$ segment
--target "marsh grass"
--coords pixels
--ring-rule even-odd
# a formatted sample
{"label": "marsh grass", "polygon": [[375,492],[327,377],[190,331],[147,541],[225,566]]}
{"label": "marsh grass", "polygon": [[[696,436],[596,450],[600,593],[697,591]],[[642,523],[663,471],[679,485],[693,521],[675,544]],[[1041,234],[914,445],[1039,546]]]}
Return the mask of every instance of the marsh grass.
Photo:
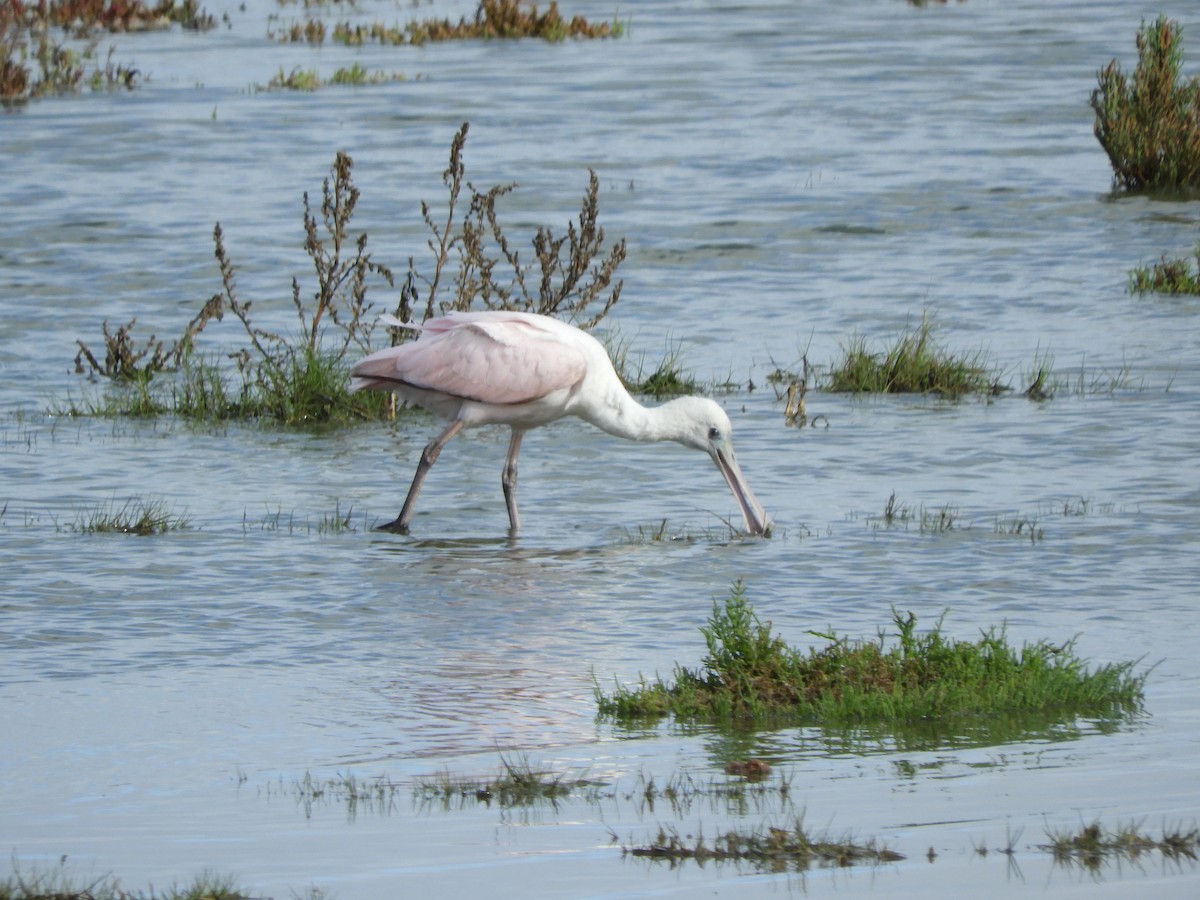
{"label": "marsh grass", "polygon": [[284,531],[291,533],[295,532],[298,526],[293,513],[284,514],[281,507],[277,507],[273,510],[268,507],[259,518],[253,520],[248,511],[244,509],[242,524],[244,534],[252,531],[273,532]]}
{"label": "marsh grass", "polygon": [[618,720],[646,720],[672,715],[677,721],[839,723],[871,722],[903,724],[928,719],[969,721],[974,717],[1020,712],[1051,712],[1069,720],[1081,715],[1112,720],[1140,711],[1146,674],[1133,674],[1136,662],[1102,665],[1091,671],[1073,652],[1074,640],[1058,645],[1043,641],[1014,648],[1006,640],[1004,629],[989,629],[975,642],[955,640],[944,635],[940,618],[926,633],[918,633],[916,616],[893,611],[894,634],[879,633],[875,640],[854,640],[827,632],[808,632],[829,643],[803,651],[788,646],[751,609],[740,581],[722,605],[715,602],[707,624],[701,628],[708,652],[698,670],[676,665],[673,681],[642,679],[636,688],[618,685],[611,696],[594,687],[600,715]]}
{"label": "marsh grass", "polygon": [[698,779],[690,773],[678,772],[661,782],[653,777],[641,774],[633,789],[624,794],[624,799],[634,804],[639,815],[657,814],[667,808],[676,817],[688,816],[700,805],[709,812],[723,815],[778,814],[794,810],[791,778],[783,775],[753,779],[743,777]]}
{"label": "marsh grass", "polygon": [[[905,328],[892,342],[881,349],[873,349],[863,336],[852,337],[844,346],[842,356],[830,365],[814,365],[804,356],[802,372],[777,366],[765,377],[779,401],[785,401],[785,424],[797,427],[830,423],[824,414],[809,415],[805,401],[810,390],[856,393],[922,393],[953,399],[974,393],[990,399],[1014,390],[1002,380],[1002,373],[991,367],[983,350],[963,354],[949,351],[936,339],[934,322],[926,315],[916,328]],[[1022,396],[1039,402],[1061,395],[1087,396],[1145,389],[1144,382],[1135,378],[1124,359],[1119,367],[1089,367],[1084,359],[1076,370],[1055,368],[1053,354],[1037,349],[1032,366],[1024,375]],[[1200,244],[1196,256],[1200,264]]]}
{"label": "marsh grass", "polygon": [[[103,352],[77,340],[76,371],[108,386],[103,391],[55,405],[58,412],[71,415],[154,416],[168,413],[196,420],[260,419],[288,425],[342,424],[394,416],[392,397],[383,392],[351,392],[349,370],[354,358],[370,351],[377,318],[369,291],[374,287],[396,287],[392,271],[368,253],[366,232],[352,235],[350,226],[360,195],[352,179],[353,159],[339,151],[324,182],[319,207],[303,196],[304,247],[314,269],[310,288],[292,278],[292,301],[296,318],[291,334],[274,333],[257,324],[252,300],[241,296],[219,222],[212,230],[221,286],[173,341],[135,336],[136,319],[115,327],[102,323]],[[403,321],[419,321],[447,311],[477,308],[526,310],[578,321],[584,329],[595,327],[620,299],[621,283],[614,275],[626,252],[624,239],[609,246],[598,220],[599,180],[592,171],[577,221],[569,221],[563,234],[542,226],[532,235],[532,260],[521,255],[500,224],[497,202],[517,185],[499,185],[481,193],[466,180],[463,153],[468,127],[464,122],[451,144],[450,162],[443,179],[449,193],[444,220],[423,203],[422,215],[431,232],[432,269],[423,276],[410,256],[395,312]],[[228,317],[238,320],[244,344],[233,352],[220,355],[196,349],[202,333]],[[647,378],[646,391],[661,394],[688,388],[672,356]],[[388,339],[394,342],[407,336],[393,332]]]}
{"label": "marsh grass", "polygon": [[766,825],[750,830],[731,829],[719,834],[709,842],[702,833],[683,835],[672,825],[662,825],[650,843],[622,846],[623,855],[670,863],[674,866],[690,860],[700,865],[708,863],[734,863],[747,865],[766,872],[804,871],[813,866],[845,867],[862,864],[881,864],[903,860],[904,856],[874,841],[858,842],[850,834],[839,838],[812,833],[805,825],[802,814],[787,828]]}
{"label": "marsh grass", "polygon": [[1039,350],[1035,353],[1033,366],[1026,379],[1028,385],[1022,395],[1035,401],[1049,400],[1053,395],[1054,388],[1051,381],[1053,373],[1053,359],[1049,353],[1044,353]]}
{"label": "marsh grass", "polygon": [[1184,258],[1169,258],[1164,255],[1159,262],[1149,266],[1139,266],[1130,271],[1128,281],[1128,291],[1132,294],[1159,293],[1171,295],[1200,295],[1200,242],[1193,251],[1194,267],[1191,260]]}
{"label": "marsh grass", "polygon": [[682,346],[676,342],[670,345],[660,361],[648,365],[645,354],[640,354],[636,360],[631,359],[629,345],[619,333],[611,331],[605,335],[604,343],[618,375],[626,389],[631,393],[660,398],[699,393],[703,386],[683,368]]}
{"label": "marsh grass", "polygon": [[328,79],[322,79],[316,69],[306,69],[298,66],[287,72],[281,67],[265,86],[255,84],[254,91],[262,91],[291,90],[305,92],[312,92],[326,86],[360,86],[405,80],[403,75],[397,73],[389,74],[382,71],[371,71],[356,63],[351,66],[338,68]]}
{"label": "marsh grass", "polygon": [[1106,830],[1097,821],[1075,829],[1047,830],[1048,843],[1040,848],[1049,851],[1057,864],[1078,867],[1093,873],[1100,871],[1106,864],[1123,860],[1138,860],[1149,854],[1158,853],[1165,861],[1180,862],[1184,861],[1195,862],[1200,856],[1200,829],[1164,826],[1159,837],[1155,837],[1143,829],[1143,822],[1135,822],[1118,826],[1113,830]]}
{"label": "marsh grass", "polygon": [[[945,504],[935,510],[922,505],[915,507],[897,499],[897,495],[893,492],[888,498],[880,515],[869,520],[872,528],[881,529],[908,529],[916,524],[921,534],[942,534],[962,528],[971,529],[973,525],[960,526],[959,508],[950,504]],[[993,521],[992,533],[1017,537],[1028,537],[1033,544],[1045,538],[1045,529],[1040,523],[1039,515],[1016,514],[1008,517],[998,516]],[[1087,514],[1088,501],[1080,498],[1065,501],[1060,508],[1053,504],[1042,512],[1070,516]]]}
{"label": "marsh grass", "polygon": [[1045,538],[1045,530],[1036,517],[1020,516],[1016,516],[1008,518],[997,518],[994,527],[995,534],[1017,537],[1028,537],[1031,543],[1037,543]]}
{"label": "marsh grass", "polygon": [[890,346],[881,351],[873,351],[863,336],[853,338],[845,348],[843,358],[831,367],[827,377],[827,389],[834,392],[871,393],[930,393],[948,397],[956,397],[971,393],[997,393],[1004,390],[986,364],[986,355],[981,351],[965,355],[956,355],[944,349],[933,337],[934,325],[928,317],[924,317],[918,327],[904,330]]}
{"label": "marsh grass", "polygon": [[[991,531],[995,534],[1027,538],[1035,544],[1045,538],[1044,520],[1048,517],[1076,518],[1086,516],[1095,510],[1108,514],[1116,512],[1116,504],[1108,503],[1097,506],[1086,497],[1073,496],[1063,499],[1049,500],[1039,504],[1036,512],[998,515],[992,519]],[[976,526],[972,523],[960,524],[959,508],[950,504],[932,510],[923,505],[915,507],[898,499],[894,491],[888,498],[880,515],[867,518],[872,529],[908,529],[917,524],[922,534],[940,534],[956,530],[971,530]]]}
{"label": "marsh grass", "polygon": [[564,772],[556,772],[534,765],[526,755],[507,756],[500,754],[501,770],[491,778],[478,778],[455,776],[446,771],[418,779],[413,789],[416,800],[423,805],[439,804],[443,809],[458,808],[470,802],[507,809],[545,804],[556,806],[561,800],[581,792],[589,800],[596,800],[604,784]]}
{"label": "marsh grass", "polygon": [[184,529],[189,525],[185,515],[178,514],[161,499],[136,497],[125,500],[122,504],[111,501],[80,511],[66,530],[90,534],[113,533],[149,536]]}
{"label": "marsh grass", "polygon": [[1135,378],[1129,364],[1123,360],[1118,367],[1102,366],[1089,368],[1086,358],[1082,359],[1077,369],[1056,369],[1054,358],[1050,353],[1039,350],[1035,355],[1033,365],[1024,378],[1028,386],[1021,394],[1031,400],[1044,401],[1060,395],[1082,397],[1113,394],[1123,391],[1137,391],[1146,389],[1145,381]]}
{"label": "marsh grass", "polygon": [[367,513],[360,513],[356,516],[352,505],[344,512],[338,500],[333,511],[322,514],[318,517],[305,515],[299,516],[293,511],[284,513],[281,506],[266,507],[259,516],[252,516],[249,510],[243,510],[242,525],[243,534],[255,531],[270,533],[275,532],[293,535],[330,535],[351,534],[369,530]]}
{"label": "marsh grass", "polygon": [[698,381],[682,369],[674,358],[668,357],[646,376],[642,370],[634,374],[627,371],[620,372],[623,381],[631,392],[658,398],[691,394],[696,393],[700,390]]}
{"label": "marsh grass", "polygon": [[353,523],[353,509],[352,505],[343,513],[340,507],[340,500],[335,505],[335,512],[323,515],[316,528],[319,534],[336,534],[355,533],[359,530]]}
{"label": "marsh grass", "polygon": [[307,69],[297,66],[286,74],[282,66],[262,90],[289,90],[309,92],[316,91],[321,85],[321,81],[316,69]]}
{"label": "marsh grass", "polygon": [[[58,867],[47,871],[22,872],[14,863],[14,872],[5,879],[0,881],[0,900],[257,900],[257,896],[237,887],[235,878],[208,872],[202,873],[186,886],[144,891],[133,891],[122,887],[120,880],[112,876],[84,879],[72,876],[66,869],[66,856]],[[321,894],[313,893],[308,895],[315,900]]]}
{"label": "marsh grass", "polygon": [[125,32],[161,29],[175,23],[186,30],[206,31],[216,26],[216,19],[205,11],[196,0],[161,0],[151,5],[139,0],[126,0],[116,3],[105,0],[55,0],[49,3],[25,6],[25,15],[36,14],[42,23],[85,33],[98,29],[114,32]]}
{"label": "marsh grass", "polygon": [[[527,0],[481,0],[473,17],[461,17],[457,23],[447,19],[414,20],[402,25],[388,25],[378,21],[370,24],[354,24],[346,20],[335,23],[331,31],[332,41],[350,46],[377,43],[385,45],[423,45],[427,43],[463,40],[507,40],[529,38],[558,42],[570,39],[592,39],[622,36],[626,26],[615,17],[611,22],[590,22],[582,16],[564,17],[556,2],[550,2],[544,12]],[[324,41],[327,31],[325,24],[314,25],[311,19],[303,23],[297,22],[269,33],[273,39],[286,42],[303,42],[318,45]]]}
{"label": "marsh grass", "polygon": [[728,521],[723,526],[700,527],[686,526],[672,526],[666,518],[653,525],[638,525],[635,530],[624,526],[617,532],[620,536],[617,543],[629,545],[638,545],[662,543],[715,543],[739,539],[744,533]]}
{"label": "marsh grass", "polygon": [[[98,54],[96,32],[124,32],[166,28],[175,23],[189,30],[208,30],[216,21],[193,0],[162,0],[151,7],[140,0],[124,0],[118,3],[99,0],[58,0],[48,3],[32,3],[10,0],[0,5],[0,103],[11,105],[50,95],[76,92],[87,86],[94,91],[136,87],[144,78],[139,70],[113,61],[112,48],[102,62]],[[52,29],[61,30],[67,37],[61,41],[52,37]]]}
{"label": "marsh grass", "polygon": [[940,534],[953,530],[958,519],[958,512],[957,508],[947,504],[936,510],[931,510],[922,505],[915,509],[911,506],[897,500],[897,495],[893,491],[888,498],[881,516],[876,520],[875,527],[891,528],[900,527],[907,529],[913,523],[917,523],[921,534]]}
{"label": "marsh grass", "polygon": [[1133,191],[1195,192],[1200,186],[1200,78],[1182,79],[1182,29],[1178,23],[1161,14],[1153,23],[1141,23],[1136,38],[1138,61],[1131,77],[1127,77],[1116,60],[1110,61],[1097,75],[1098,85],[1089,98],[1096,116],[1094,133],[1108,156],[1114,172],[1113,188]]}
{"label": "marsh grass", "polygon": [[311,819],[314,809],[324,804],[336,803],[345,807],[347,818],[352,822],[361,811],[379,815],[388,815],[396,811],[395,798],[403,787],[386,776],[370,778],[361,778],[351,773],[345,774],[339,773],[332,778],[320,779],[308,772],[292,784],[292,794],[307,819]]}
{"label": "marsh grass", "polygon": [[356,62],[349,67],[341,67],[335,70],[333,74],[326,83],[330,85],[349,86],[361,86],[407,80],[402,73],[394,72],[389,74],[380,70],[371,71]]}

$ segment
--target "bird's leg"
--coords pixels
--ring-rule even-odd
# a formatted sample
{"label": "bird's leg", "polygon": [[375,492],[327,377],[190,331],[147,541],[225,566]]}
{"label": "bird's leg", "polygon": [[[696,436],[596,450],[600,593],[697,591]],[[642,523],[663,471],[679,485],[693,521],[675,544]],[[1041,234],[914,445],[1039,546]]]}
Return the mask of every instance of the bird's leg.
{"label": "bird's leg", "polygon": [[415,503],[428,471],[436,461],[444,445],[464,427],[462,420],[455,420],[441,433],[430,442],[424,449],[410,488],[399,517],[393,521],[381,526],[376,530],[389,531],[407,534]]}
{"label": "bird's leg", "polygon": [[516,502],[517,462],[524,431],[514,427],[504,468],[502,474],[502,484],[510,521],[510,534],[515,535],[520,531],[520,520]]}

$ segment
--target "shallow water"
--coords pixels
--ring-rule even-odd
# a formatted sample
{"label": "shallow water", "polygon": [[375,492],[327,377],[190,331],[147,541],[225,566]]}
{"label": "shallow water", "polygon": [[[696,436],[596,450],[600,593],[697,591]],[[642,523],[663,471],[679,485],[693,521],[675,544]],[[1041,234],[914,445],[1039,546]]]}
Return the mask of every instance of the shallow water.
{"label": "shallow water", "polygon": [[[119,876],[126,887],[165,886],[210,867],[272,897],[316,885],[344,897],[392,897],[404,892],[534,897],[696,894],[1053,894],[1195,896],[1197,867],[1148,857],[1090,873],[1056,867],[1041,849],[1047,828],[1193,825],[1200,808],[1196,587],[1200,391],[1196,301],[1126,295],[1126,271],[1139,263],[1192,250],[1198,206],[1113,197],[1086,101],[1097,69],[1115,55],[1131,67],[1136,24],[1162,9],[1194,31],[1193,5],[969,3],[939,8],[880,3],[637,4],[626,38],[588,43],[501,42],[401,49],[279,46],[265,39],[270,4],[228,7],[232,28],[114,38],[117,57],[152,75],[139,91],[52,99],[1,116],[0,243],[0,536],[4,565],[0,620],[0,839],[20,866]],[[602,180],[600,223],[630,243],[613,327],[651,365],[677,347],[689,372],[757,385],[726,397],[744,470],[779,527],[772,540],[732,540],[721,522],[737,510],[713,467],[678,447],[629,445],[566,421],[527,438],[520,476],[524,534],[510,542],[498,483],[507,435],[486,429],[456,438],[430,475],[410,538],[371,533],[370,523],[395,514],[432,420],[313,433],[266,428],[58,419],[45,410],[93,388],[71,372],[77,337],[97,344],[101,319],[174,335],[219,284],[210,233],[219,219],[243,290],[269,326],[290,327],[290,276],[305,277],[299,196],[316,193],[337,149],[354,156],[361,227],[379,259],[397,268],[425,251],[420,199],[438,208],[449,139],[468,119],[467,174],[479,186],[519,180],[507,210],[514,223],[566,225],[594,167]],[[1117,728],[930,746],[844,741],[813,729],[784,729],[736,739],[703,729],[629,733],[595,721],[592,687],[699,662],[705,615],[739,578],[758,612],[793,644],[808,645],[814,628],[870,637],[900,607],[965,639],[1005,622],[1012,641],[1071,639],[1088,660],[1153,662],[1145,717]],[[773,875],[715,866],[672,869],[621,857],[620,845],[647,842],[664,822],[686,833],[788,820],[794,809],[646,809],[627,799],[645,778],[721,779],[725,761],[762,754],[790,778],[794,802],[814,828],[881,840],[908,857],[889,867]],[[855,334],[883,342],[928,311],[948,348],[983,351],[1018,392],[1044,353],[1072,383],[1049,402],[808,396],[829,427],[790,429],[766,376],[777,366],[830,362]],[[521,812],[470,804],[444,812],[410,801],[410,786],[432,773],[492,777],[504,754],[606,783],[607,798]],[[150,538],[80,534],[72,526],[88,509],[156,497],[189,520],[188,529]],[[254,92],[280,68],[317,66],[324,77],[352,62],[409,76],[394,84],[302,94]],[[305,776],[385,777],[400,786],[390,807],[355,811],[330,797],[306,810],[293,786]],[[911,507],[957,514],[950,533],[880,525],[890,493]],[[323,533],[323,518],[349,510],[353,532]],[[573,1],[568,10],[606,20],[613,7]],[[365,18],[397,21],[408,12],[367,5]],[[675,541],[644,541],[665,517]],[[1042,538],[998,533],[1028,520]],[[238,342],[232,321],[205,334]]]}

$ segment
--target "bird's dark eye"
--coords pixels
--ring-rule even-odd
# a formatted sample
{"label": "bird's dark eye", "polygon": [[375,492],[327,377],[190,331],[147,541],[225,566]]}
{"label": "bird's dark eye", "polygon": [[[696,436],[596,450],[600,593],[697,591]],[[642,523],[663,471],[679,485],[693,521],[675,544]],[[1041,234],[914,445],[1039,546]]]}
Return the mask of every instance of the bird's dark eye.
{"label": "bird's dark eye", "polygon": [[715,426],[710,426],[708,433],[708,438],[711,440],[716,440],[720,435],[719,429]]}

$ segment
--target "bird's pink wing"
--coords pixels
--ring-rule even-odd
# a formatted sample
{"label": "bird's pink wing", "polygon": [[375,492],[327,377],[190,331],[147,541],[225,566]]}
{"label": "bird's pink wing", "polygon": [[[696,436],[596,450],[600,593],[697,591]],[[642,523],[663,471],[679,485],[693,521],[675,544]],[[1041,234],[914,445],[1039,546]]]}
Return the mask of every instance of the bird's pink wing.
{"label": "bird's pink wing", "polygon": [[426,390],[480,402],[505,405],[529,402],[576,384],[586,374],[587,360],[582,350],[560,335],[523,321],[488,321],[462,324],[440,331],[426,329],[419,340],[381,351],[363,360],[353,368],[357,378],[376,378],[410,385]]}

